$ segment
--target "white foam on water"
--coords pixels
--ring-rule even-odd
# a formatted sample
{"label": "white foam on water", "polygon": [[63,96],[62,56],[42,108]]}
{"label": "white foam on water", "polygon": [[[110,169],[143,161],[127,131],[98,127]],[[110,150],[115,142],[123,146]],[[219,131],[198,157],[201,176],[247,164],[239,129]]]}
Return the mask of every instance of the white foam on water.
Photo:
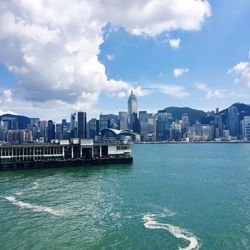
{"label": "white foam on water", "polygon": [[174,212],[170,210],[165,208],[164,210],[163,208],[163,213],[161,213],[161,216],[163,216],[166,217],[164,216],[171,217],[173,216],[176,215],[176,212]]}
{"label": "white foam on water", "polygon": [[40,185],[36,182],[31,183],[33,184],[33,187],[30,189],[37,189],[39,186]]}
{"label": "white foam on water", "polygon": [[24,193],[22,192],[17,192],[15,194],[18,196],[20,196]]}
{"label": "white foam on water", "polygon": [[35,205],[21,201],[17,200],[14,196],[6,196],[4,198],[13,204],[25,209],[30,209],[37,212],[46,212],[50,214],[58,216],[62,216],[63,214],[63,212],[58,210],[56,210],[52,208],[43,206]]}
{"label": "white foam on water", "polygon": [[179,247],[179,250],[189,250],[198,249],[199,245],[198,239],[193,235],[189,232],[179,227],[171,225],[172,224],[165,224],[157,222],[154,218],[155,216],[155,214],[149,214],[143,216],[144,226],[149,229],[161,229],[166,230],[174,236],[179,239],[183,239],[189,242],[189,244],[187,247],[183,248]]}

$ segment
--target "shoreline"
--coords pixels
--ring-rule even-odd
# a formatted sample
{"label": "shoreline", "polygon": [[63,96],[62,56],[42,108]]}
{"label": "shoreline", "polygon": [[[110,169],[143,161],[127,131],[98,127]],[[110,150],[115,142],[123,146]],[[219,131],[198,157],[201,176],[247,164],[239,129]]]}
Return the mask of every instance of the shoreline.
{"label": "shoreline", "polygon": [[249,144],[250,142],[250,141],[198,141],[194,142],[178,141],[157,141],[153,142],[137,142],[133,144]]}

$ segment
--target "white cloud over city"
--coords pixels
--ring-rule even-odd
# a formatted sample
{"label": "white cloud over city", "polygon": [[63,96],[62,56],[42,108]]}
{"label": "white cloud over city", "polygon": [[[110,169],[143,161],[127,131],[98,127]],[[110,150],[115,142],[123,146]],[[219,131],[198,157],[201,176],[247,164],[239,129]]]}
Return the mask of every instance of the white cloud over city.
{"label": "white cloud over city", "polygon": [[189,68],[175,68],[173,71],[173,75],[176,77],[182,76],[184,74],[189,72]]}
{"label": "white cloud over city", "polygon": [[225,97],[225,94],[226,90],[225,90],[210,88],[207,84],[203,83],[196,83],[196,88],[201,91],[204,92],[207,99],[214,98],[221,98]]}
{"label": "white cloud over city", "polygon": [[[123,27],[133,35],[154,37],[163,32],[169,32],[180,29],[188,31],[200,29],[206,17],[211,16],[211,8],[208,1],[194,0],[186,0],[184,4],[183,0],[165,0],[161,1],[151,0],[130,0],[126,1],[118,0],[89,1],[85,0],[74,0],[70,1],[62,0],[55,1],[41,0],[11,0],[0,2],[0,44],[1,48],[0,57],[0,63],[5,65],[12,73],[20,76],[20,81],[10,89],[9,98],[15,98],[15,101],[22,101],[26,105],[31,104],[35,107],[40,103],[52,110],[56,106],[60,105],[66,109],[87,110],[97,103],[100,93],[108,93],[122,96],[134,86],[128,82],[121,80],[108,79],[105,70],[105,66],[97,59],[100,52],[100,46],[104,41],[103,28],[109,23],[119,27]],[[173,92],[176,96],[183,95],[182,89],[172,88],[172,91],[167,87],[163,88],[165,92]],[[171,47],[179,48],[180,40],[173,41]],[[145,95],[145,90],[137,87],[139,95]],[[110,61],[114,60],[114,55],[109,54],[106,58]],[[5,92],[4,96],[9,95]]]}
{"label": "white cloud over city", "polygon": [[240,83],[243,84],[248,85],[246,86],[250,87],[250,62],[240,62],[227,72],[231,74],[234,73],[237,77],[235,81],[236,84]]}

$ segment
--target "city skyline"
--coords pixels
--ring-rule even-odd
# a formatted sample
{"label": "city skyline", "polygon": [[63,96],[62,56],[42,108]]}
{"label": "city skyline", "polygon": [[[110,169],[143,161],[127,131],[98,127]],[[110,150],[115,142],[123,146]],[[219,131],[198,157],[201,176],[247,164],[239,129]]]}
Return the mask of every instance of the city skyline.
{"label": "city skyline", "polygon": [[[139,109],[155,113],[159,110],[169,106],[190,107],[207,111],[213,110],[218,106],[223,109],[236,102],[249,103],[250,70],[249,53],[249,19],[248,15],[250,4],[248,0],[242,0],[235,2],[209,0],[203,1],[188,0],[186,4],[181,4],[181,0],[165,0],[157,5],[154,0],[143,1],[126,2],[118,1],[113,6],[111,2],[104,5],[95,1],[91,3],[84,1],[74,1],[70,4],[64,1],[51,3],[47,2],[35,2],[13,1],[1,2],[0,9],[1,30],[0,43],[1,47],[0,58],[0,113],[12,113],[36,117],[46,118],[49,111],[53,120],[59,121],[71,112],[86,111],[90,117],[96,117],[101,113],[115,113],[125,109],[129,92],[133,89],[140,104]],[[134,14],[140,12],[140,17]],[[63,5],[64,12],[60,12]]]}
{"label": "city skyline", "polygon": [[160,110],[156,113],[149,113],[138,109],[138,104],[136,96],[131,89],[127,104],[127,111],[121,111],[117,114],[100,114],[99,117],[88,119],[88,113],[81,111],[75,113],[71,113],[69,121],[64,117],[59,123],[52,120],[40,120],[40,118],[33,118],[23,117],[22,121],[18,117],[6,115],[0,117],[0,142],[18,144],[25,142],[32,143],[36,142],[45,143],[49,143],[55,140],[71,140],[75,138],[84,139],[92,139],[97,142],[103,138],[109,141],[133,140],[135,142],[190,142],[211,141],[216,142],[239,141],[250,141],[250,105],[246,105],[241,103],[237,103],[220,112],[218,107],[215,111],[207,112],[186,108],[180,108],[170,107]]}

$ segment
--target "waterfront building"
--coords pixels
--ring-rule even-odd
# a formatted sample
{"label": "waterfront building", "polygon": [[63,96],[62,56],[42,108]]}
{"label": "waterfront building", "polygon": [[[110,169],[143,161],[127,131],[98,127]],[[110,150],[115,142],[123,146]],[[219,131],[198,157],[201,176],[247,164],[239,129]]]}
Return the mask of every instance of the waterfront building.
{"label": "waterfront building", "polygon": [[129,142],[133,141],[133,142],[137,141],[137,135],[134,133],[128,130],[118,130],[109,128],[101,131],[101,141],[106,142]]}
{"label": "waterfront building", "polygon": [[56,124],[55,139],[60,140],[62,139],[62,125],[60,124]]}
{"label": "waterfront building", "polygon": [[153,114],[148,113],[145,111],[139,111],[139,129],[141,136],[141,141],[155,141],[156,139],[156,128],[155,115]]}
{"label": "waterfront building", "polygon": [[30,118],[30,125],[34,126],[32,125],[38,125],[40,120],[39,118]]}
{"label": "waterfront building", "polygon": [[47,134],[47,130],[48,122],[44,120],[43,121],[39,121],[39,125],[40,133],[39,142],[40,140],[43,141],[48,141]]}
{"label": "waterfront building", "polygon": [[156,115],[156,140],[159,141],[168,140],[170,137],[170,128],[172,120],[172,114],[164,111],[159,110],[157,114]]}
{"label": "waterfront building", "polygon": [[231,138],[229,130],[225,130],[227,129],[223,130],[223,139],[226,140],[231,140]]}
{"label": "waterfront building", "polygon": [[237,107],[233,106],[228,108],[228,118],[227,116],[228,122],[228,127],[230,135],[230,136],[235,137],[239,136],[238,135],[239,129],[239,115]]}
{"label": "waterfront building", "polygon": [[108,128],[119,129],[120,120],[119,116],[112,114],[108,114]]}
{"label": "waterfront building", "polygon": [[77,126],[78,138],[83,139],[87,138],[87,116],[86,112],[78,112]]}
{"label": "waterfront building", "polygon": [[243,120],[242,121],[242,128],[243,138],[244,140],[248,140],[249,142],[250,138],[250,116],[245,116]]}
{"label": "waterfront building", "polygon": [[1,120],[0,122],[0,142],[4,142],[5,140],[5,130],[3,126],[3,122]]}
{"label": "waterfront building", "polygon": [[202,140],[206,141],[213,140],[214,138],[214,127],[210,125],[202,125]]}
{"label": "waterfront building", "polygon": [[8,130],[7,133],[7,142],[10,144],[22,144],[24,142],[25,138],[25,131],[23,130]]}
{"label": "waterfront building", "polygon": [[96,143],[91,139],[83,139],[75,138],[71,140],[57,140],[50,144],[46,144],[42,143],[14,145],[12,144],[4,144],[0,145],[0,170],[8,170],[34,168],[58,167],[91,165],[106,164],[123,164],[132,163],[133,159],[131,155],[131,149],[130,144],[126,144],[117,142],[111,143]]}
{"label": "waterfront building", "polygon": [[133,92],[133,90],[131,90],[131,93],[128,100],[128,114],[130,115],[134,113],[138,113],[138,106],[137,99]]}
{"label": "waterfront building", "polygon": [[50,120],[48,121],[47,136],[47,140],[50,144],[51,140],[53,140],[55,139],[55,125],[52,120]]}
{"label": "waterfront building", "polygon": [[216,113],[214,119],[215,136],[215,138],[219,138],[223,136],[223,121],[222,116],[218,113]]}
{"label": "waterfront building", "polygon": [[103,131],[101,130],[105,129],[109,128],[109,116],[107,115],[100,114],[99,121],[99,131]]}
{"label": "waterfront building", "polygon": [[3,118],[2,116],[3,125],[6,131],[9,130],[17,130],[18,128],[18,123],[17,118],[9,116],[4,116]]}
{"label": "waterfront building", "polygon": [[94,139],[96,135],[97,136],[99,133],[99,120],[98,120],[94,118],[90,120],[89,119],[88,126],[88,138],[90,138]]}
{"label": "waterfront building", "polygon": [[120,111],[119,114],[119,126],[120,130],[125,130],[129,129],[128,124],[128,112],[124,112]]}
{"label": "waterfront building", "polygon": [[72,113],[70,117],[70,128],[71,138],[77,138],[77,124],[76,117],[76,113]]}
{"label": "waterfront building", "polygon": [[181,123],[177,122],[172,122],[170,130],[170,139],[176,141],[180,141],[182,138],[182,134]]}
{"label": "waterfront building", "polygon": [[69,133],[70,129],[70,125],[67,121],[66,119],[62,119],[61,127],[62,131],[62,139],[66,140],[70,138],[70,131]]}
{"label": "waterfront building", "polygon": [[182,114],[182,129],[185,129],[189,127],[190,126],[189,119],[187,114]]}
{"label": "waterfront building", "polygon": [[[35,141],[39,139],[40,137],[40,130],[38,124],[32,124],[34,125],[30,125],[31,126],[32,136],[32,140],[30,141]],[[29,128],[29,124],[28,127]]]}
{"label": "waterfront building", "polygon": [[135,132],[138,132],[139,128],[138,119],[138,106],[137,99],[133,92],[133,90],[131,90],[131,93],[128,100],[128,106],[129,124],[129,128]]}

